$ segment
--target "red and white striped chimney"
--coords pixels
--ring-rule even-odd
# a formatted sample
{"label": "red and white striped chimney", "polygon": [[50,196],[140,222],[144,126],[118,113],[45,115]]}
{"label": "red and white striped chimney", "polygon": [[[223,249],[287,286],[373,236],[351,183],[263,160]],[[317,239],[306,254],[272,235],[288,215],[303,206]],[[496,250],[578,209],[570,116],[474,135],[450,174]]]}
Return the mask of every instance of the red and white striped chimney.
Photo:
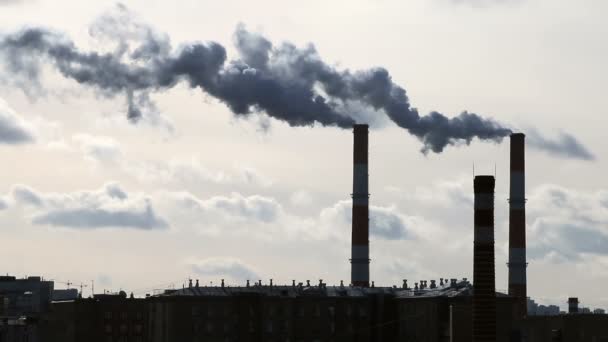
{"label": "red and white striped chimney", "polygon": [[526,201],[525,196],[525,135],[521,133],[516,133],[511,135],[510,168],[510,197],[509,201],[510,205],[509,220],[509,260],[508,264],[509,272],[509,295],[517,298],[517,302],[515,314],[517,318],[524,318],[527,314],[526,249],[526,218],[525,205]]}
{"label": "red and white striped chimney", "polygon": [[474,228],[473,303],[473,342],[496,342],[496,309],[494,231],[494,202],[495,180],[494,176],[475,176],[474,181]]}
{"label": "red and white striped chimney", "polygon": [[369,204],[368,181],[368,125],[360,124],[354,125],[353,191],[352,196],[353,203],[352,210],[352,232],[351,267],[351,284],[354,286],[369,287],[369,266],[370,262],[369,255]]}

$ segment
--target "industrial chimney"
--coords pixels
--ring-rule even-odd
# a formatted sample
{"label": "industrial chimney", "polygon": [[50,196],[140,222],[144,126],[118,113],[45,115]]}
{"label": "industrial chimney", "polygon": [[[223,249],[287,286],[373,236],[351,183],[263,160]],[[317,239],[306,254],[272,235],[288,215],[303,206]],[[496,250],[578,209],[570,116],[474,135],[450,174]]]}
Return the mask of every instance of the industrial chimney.
{"label": "industrial chimney", "polygon": [[509,283],[508,287],[509,291],[509,295],[516,298],[515,317],[521,319],[527,315],[526,260],[526,218],[525,205],[526,201],[525,196],[525,135],[521,133],[516,133],[511,135],[510,167],[510,197],[509,201],[510,205],[509,220],[509,260],[508,264],[509,274]]}
{"label": "industrial chimney", "polygon": [[574,297],[570,297],[568,300],[568,313],[571,314],[575,314],[579,312],[579,308],[578,307],[579,303],[578,298]]}
{"label": "industrial chimney", "polygon": [[474,180],[474,259],[473,310],[473,342],[496,342],[496,310],[495,277],[494,230],[494,198],[495,180],[493,176],[476,176]]}
{"label": "industrial chimney", "polygon": [[353,190],[352,197],[353,202],[352,211],[352,238],[351,261],[351,284],[354,286],[369,287],[369,204],[368,181],[368,125],[354,124]]}

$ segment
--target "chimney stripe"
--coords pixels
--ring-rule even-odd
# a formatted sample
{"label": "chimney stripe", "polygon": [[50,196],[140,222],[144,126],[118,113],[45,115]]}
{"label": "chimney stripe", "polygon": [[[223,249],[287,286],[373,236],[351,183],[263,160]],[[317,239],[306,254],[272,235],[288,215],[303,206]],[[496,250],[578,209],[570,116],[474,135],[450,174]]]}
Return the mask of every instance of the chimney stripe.
{"label": "chimney stripe", "polygon": [[353,189],[352,198],[353,202],[352,213],[351,274],[351,283],[355,286],[369,287],[369,200],[368,151],[368,125],[354,125],[353,173]]}
{"label": "chimney stripe", "polygon": [[510,175],[509,224],[509,261],[508,265],[509,271],[509,295],[516,297],[517,304],[515,314],[517,319],[521,319],[527,315],[527,281],[526,270],[527,266],[526,259],[526,217],[525,206],[526,202],[525,195],[525,135],[520,133],[511,135],[510,166],[511,171]]}
{"label": "chimney stripe", "polygon": [[475,203],[474,220],[474,235],[473,306],[473,342],[496,342],[496,310],[494,232],[494,194],[495,180],[493,176],[477,176],[474,180]]}

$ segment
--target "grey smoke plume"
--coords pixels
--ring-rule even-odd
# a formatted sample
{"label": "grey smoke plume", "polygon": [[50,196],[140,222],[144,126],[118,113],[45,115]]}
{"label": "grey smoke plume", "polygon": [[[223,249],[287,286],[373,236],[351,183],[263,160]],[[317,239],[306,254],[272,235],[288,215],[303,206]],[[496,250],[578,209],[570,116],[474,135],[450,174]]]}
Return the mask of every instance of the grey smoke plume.
{"label": "grey smoke plume", "polygon": [[129,120],[136,122],[154,107],[148,93],[170,88],[183,80],[193,88],[197,87],[226,104],[235,115],[240,116],[261,112],[296,127],[317,124],[350,128],[358,120],[347,110],[348,104],[356,103],[370,111],[384,112],[396,124],[418,138],[423,144],[422,152],[442,152],[447,145],[462,143],[469,144],[474,138],[498,142],[511,133],[510,129],[493,120],[466,111],[451,119],[436,111],[422,117],[411,105],[405,89],[394,83],[388,71],[381,67],[358,71],[339,70],[322,60],[312,44],[300,49],[288,42],[275,46],[263,36],[247,31],[242,25],[237,28],[234,38],[239,57],[228,61],[225,47],[215,42],[187,44],[178,49],[172,49],[168,37],[156,33],[149,27],[134,21],[128,9],[118,4],[117,15],[102,16],[89,32],[103,36],[119,37],[119,47],[113,52],[84,52],[63,35],[39,28],[33,28],[7,35],[0,40],[0,54],[4,55],[6,69],[16,76],[27,78],[30,83],[38,80],[42,63],[49,62],[64,76],[111,96],[122,94],[127,98]]}
{"label": "grey smoke plume", "polygon": [[550,154],[558,157],[578,159],[590,161],[595,160],[595,156],[572,135],[565,133],[560,133],[559,137],[556,141],[540,135],[535,129],[530,129],[528,132],[528,144],[532,147],[545,151]]}

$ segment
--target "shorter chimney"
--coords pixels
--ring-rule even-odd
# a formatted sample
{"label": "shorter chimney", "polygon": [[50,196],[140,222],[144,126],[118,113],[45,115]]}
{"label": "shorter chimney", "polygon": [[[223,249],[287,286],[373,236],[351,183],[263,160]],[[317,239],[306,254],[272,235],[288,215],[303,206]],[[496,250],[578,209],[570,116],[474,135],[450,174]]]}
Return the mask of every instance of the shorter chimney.
{"label": "shorter chimney", "polygon": [[569,315],[570,314],[575,314],[579,312],[578,306],[579,304],[578,298],[576,297],[570,297],[568,300]]}

